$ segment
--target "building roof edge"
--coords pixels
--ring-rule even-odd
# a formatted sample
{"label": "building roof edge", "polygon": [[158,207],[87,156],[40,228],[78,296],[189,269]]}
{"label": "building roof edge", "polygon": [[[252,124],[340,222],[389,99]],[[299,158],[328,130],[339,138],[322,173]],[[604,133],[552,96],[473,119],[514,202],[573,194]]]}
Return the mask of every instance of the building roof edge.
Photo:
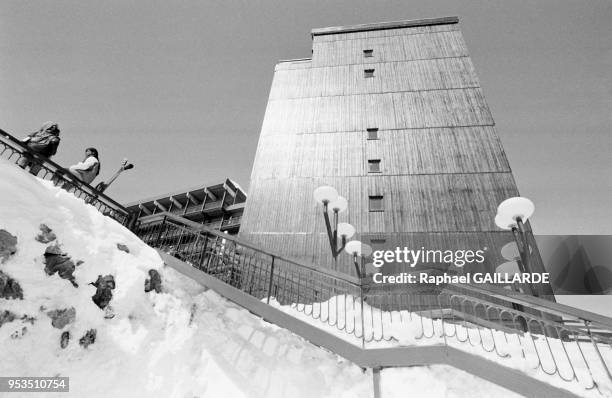
{"label": "building roof edge", "polygon": [[229,181],[235,188],[241,192],[247,197],[247,194],[235,181],[229,178],[227,178],[214,184],[208,183],[181,189],[168,192],[149,197],[144,198],[126,203],[123,207],[133,207],[143,203],[153,202],[153,201],[167,198],[173,196],[184,194],[188,192],[192,192],[210,188],[217,186],[223,185]]}
{"label": "building roof edge", "polygon": [[280,60],[276,63],[286,63],[303,62],[307,62],[312,61],[312,58],[300,58],[298,59],[290,59]]}
{"label": "building roof edge", "polygon": [[362,24],[312,29],[311,34],[312,36],[323,35],[348,33],[366,31],[380,30],[426,26],[448,24],[455,24],[459,22],[459,18],[456,16],[448,16],[446,17],[421,19],[413,20],[394,21],[386,22]]}

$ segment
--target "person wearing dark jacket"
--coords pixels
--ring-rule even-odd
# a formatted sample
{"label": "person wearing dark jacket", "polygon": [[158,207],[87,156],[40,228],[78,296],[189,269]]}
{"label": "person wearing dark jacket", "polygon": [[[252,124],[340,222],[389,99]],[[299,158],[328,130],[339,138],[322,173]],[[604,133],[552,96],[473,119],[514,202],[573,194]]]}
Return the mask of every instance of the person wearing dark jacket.
{"label": "person wearing dark jacket", "polygon": [[30,153],[24,152],[17,164],[24,169],[29,166],[30,167],[29,172],[34,175],[37,175],[41,168],[41,164],[30,154],[32,153],[50,158],[52,156],[56,154],[60,141],[60,130],[57,123],[50,121],[44,123],[39,130],[30,134],[24,139],[22,141],[27,148],[29,149]]}

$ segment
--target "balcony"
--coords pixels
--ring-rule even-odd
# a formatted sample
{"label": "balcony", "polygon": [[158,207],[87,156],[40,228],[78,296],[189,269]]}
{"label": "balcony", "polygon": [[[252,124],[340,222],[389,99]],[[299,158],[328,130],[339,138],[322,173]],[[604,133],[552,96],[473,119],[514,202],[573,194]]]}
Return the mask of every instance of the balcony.
{"label": "balcony", "polygon": [[220,228],[221,231],[237,231],[239,227],[241,222],[242,216],[235,216],[237,217],[232,217],[229,219],[223,220],[222,224]]}
{"label": "balcony", "polygon": [[241,216],[237,217],[233,217],[229,219],[225,220],[223,220],[222,225],[223,226],[232,226],[239,225],[241,221]]}

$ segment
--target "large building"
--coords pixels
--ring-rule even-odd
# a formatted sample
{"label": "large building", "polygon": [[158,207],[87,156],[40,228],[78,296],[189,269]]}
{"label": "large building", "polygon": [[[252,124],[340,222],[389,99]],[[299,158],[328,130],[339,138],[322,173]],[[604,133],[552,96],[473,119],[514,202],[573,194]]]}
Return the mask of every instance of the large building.
{"label": "large building", "polygon": [[[519,195],[513,177],[456,17],[443,18],[314,29],[312,33],[312,58],[278,62],[276,66],[251,177],[248,202],[240,231],[241,237],[300,260],[350,273],[355,273],[349,255],[339,256],[337,264],[333,261],[320,207],[313,198],[313,192],[318,186],[331,185],[348,200],[348,210],[339,217],[357,228],[358,239],[377,248],[401,246],[454,249],[481,249],[489,251],[485,263],[472,266],[471,271],[495,272],[498,266],[506,261],[500,249],[513,239],[510,233],[499,230],[494,223],[497,205],[504,199]],[[467,267],[453,271],[465,272]]]}
{"label": "large building", "polygon": [[182,217],[188,220],[200,223],[210,228],[233,234],[237,234],[239,230],[246,199],[246,194],[238,184],[229,178],[222,182],[209,184],[204,184],[194,187],[139,200],[126,205],[129,212],[137,214],[137,218],[143,217],[164,212],[168,212]]}

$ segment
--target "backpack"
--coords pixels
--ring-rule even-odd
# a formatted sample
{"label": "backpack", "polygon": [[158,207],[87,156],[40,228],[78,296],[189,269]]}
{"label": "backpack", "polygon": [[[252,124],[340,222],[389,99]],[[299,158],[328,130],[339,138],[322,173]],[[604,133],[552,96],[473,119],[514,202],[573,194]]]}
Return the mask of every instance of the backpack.
{"label": "backpack", "polygon": [[34,152],[48,157],[54,155],[60,142],[60,137],[52,133],[44,131],[46,132],[38,132],[32,135],[30,139],[27,143],[28,148]]}

